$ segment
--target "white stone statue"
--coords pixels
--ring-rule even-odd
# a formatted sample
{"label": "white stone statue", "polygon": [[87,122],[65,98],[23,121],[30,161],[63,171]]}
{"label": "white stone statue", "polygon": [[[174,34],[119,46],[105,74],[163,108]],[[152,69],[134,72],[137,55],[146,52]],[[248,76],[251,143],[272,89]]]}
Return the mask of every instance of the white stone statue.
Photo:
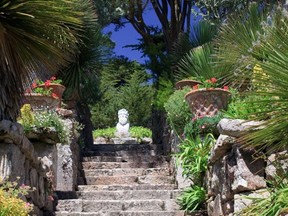
{"label": "white stone statue", "polygon": [[118,111],[118,122],[116,126],[116,131],[115,136],[117,137],[124,138],[128,138],[130,136],[129,132],[129,128],[128,117],[129,115],[127,110],[126,109],[122,109]]}

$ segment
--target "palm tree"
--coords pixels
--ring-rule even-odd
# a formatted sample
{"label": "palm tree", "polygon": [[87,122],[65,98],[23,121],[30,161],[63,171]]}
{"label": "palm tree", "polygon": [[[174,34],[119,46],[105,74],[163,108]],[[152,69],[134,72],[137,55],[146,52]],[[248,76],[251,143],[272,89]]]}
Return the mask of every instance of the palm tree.
{"label": "palm tree", "polygon": [[[30,82],[33,77],[40,77],[46,74],[53,74],[70,61],[77,50],[80,42],[81,29],[85,20],[93,20],[92,8],[88,0],[47,0],[43,1],[35,0],[24,1],[20,0],[2,0],[0,3],[0,78],[0,119],[16,120],[21,103],[21,97],[23,96],[25,85]],[[85,11],[83,11],[83,5],[87,6]]]}
{"label": "palm tree", "polygon": [[[288,116],[287,112],[288,108],[288,72],[287,68],[288,62],[288,22],[287,11],[275,4],[273,10],[263,8],[271,13],[262,12],[260,7],[254,3],[245,13],[239,14],[228,21],[220,30],[219,37],[217,38],[218,46],[216,56],[218,65],[226,66],[229,69],[222,72],[222,78],[228,83],[237,86],[244,86],[246,91],[251,95],[260,96],[266,96],[261,100],[253,101],[253,106],[260,108],[260,112],[251,114],[250,119],[262,121],[261,127],[254,130],[248,130],[246,135],[241,138],[245,146],[256,147],[261,150],[265,149],[270,151],[277,150],[287,147],[288,131]],[[256,64],[261,69],[261,73],[255,73],[255,68]],[[246,89],[250,84],[251,88]],[[266,116],[270,116],[269,120]]]}

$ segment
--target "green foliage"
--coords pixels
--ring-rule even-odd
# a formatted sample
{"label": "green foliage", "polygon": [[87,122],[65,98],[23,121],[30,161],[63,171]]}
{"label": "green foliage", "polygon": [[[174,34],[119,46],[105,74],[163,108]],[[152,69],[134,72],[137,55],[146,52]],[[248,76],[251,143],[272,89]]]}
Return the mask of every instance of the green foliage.
{"label": "green foliage", "polygon": [[92,23],[95,19],[95,15],[92,8],[91,2],[86,0],[72,0],[68,1],[62,0],[55,0],[39,1],[35,0],[27,1],[16,0],[12,1],[8,0],[2,0],[0,3],[0,11],[6,15],[0,17],[1,26],[0,33],[6,37],[0,37],[0,43],[2,47],[0,55],[0,76],[3,77],[0,84],[1,90],[1,98],[3,98],[0,103],[0,119],[7,119],[16,120],[21,104],[21,98],[24,92],[25,85],[30,82],[31,77],[43,77],[49,73],[54,74],[61,68],[71,61],[75,54],[78,50],[78,46],[81,42],[81,37],[84,24],[84,21]]}
{"label": "green foliage", "polygon": [[[248,120],[255,119],[256,115],[258,115],[258,120],[264,120],[268,118],[269,118],[269,116],[265,114],[265,110],[269,110],[269,104],[261,103],[258,102],[261,101],[269,101],[270,97],[262,95],[253,95],[249,94],[243,97],[244,96],[241,97],[239,93],[235,91],[232,95],[232,101],[229,103],[227,111],[222,111],[224,116],[224,117],[234,119],[241,119]],[[260,118],[259,119],[260,115],[260,112],[262,117]]]}
{"label": "green foliage", "polygon": [[195,139],[197,136],[206,134],[210,133],[217,137],[219,136],[219,131],[218,133],[217,125],[222,118],[223,116],[221,113],[211,117],[209,116],[201,116],[197,118],[195,117],[185,125],[184,132],[185,138],[190,139]]}
{"label": "green foliage", "polygon": [[[134,138],[140,139],[146,137],[152,138],[152,132],[150,129],[142,127],[136,126],[133,127],[131,127],[129,131],[130,132],[130,136]],[[113,127],[109,128],[103,129],[98,129],[93,131],[93,137],[95,138],[99,137],[103,137],[109,139],[115,137],[116,128],[115,127],[111,128]]]}
{"label": "green foliage", "polygon": [[24,128],[24,131],[30,130],[32,126],[34,123],[34,115],[32,111],[31,106],[30,104],[24,104],[22,108],[20,110],[20,115],[21,115],[19,119],[18,117],[18,122],[22,124]]}
{"label": "green foliage", "polygon": [[62,143],[69,143],[70,133],[69,129],[67,127],[64,123],[60,116],[56,112],[52,111],[43,111],[41,112],[37,112],[34,114],[34,118],[35,118],[33,127],[40,128],[46,128],[53,127],[57,131],[58,135],[59,138]]}
{"label": "green foliage", "polygon": [[164,107],[167,113],[167,117],[169,124],[175,131],[178,135],[182,135],[184,131],[184,127],[187,123],[191,121],[192,117],[192,115],[188,104],[185,100],[184,98],[185,94],[191,90],[191,88],[187,87],[186,87],[182,90],[177,90],[172,94],[164,105]]}
{"label": "green foliage", "polygon": [[156,109],[163,110],[164,105],[172,94],[173,94],[173,91],[174,87],[173,82],[168,79],[162,78],[160,78],[159,81],[159,87],[156,93],[155,100],[154,98],[153,105],[158,108]]}
{"label": "green foliage", "polygon": [[261,35],[258,43],[253,47],[252,56],[258,59],[263,59],[263,61],[259,64],[265,74],[254,76],[254,83],[265,84],[267,88],[267,91],[261,90],[253,92],[254,95],[259,96],[265,96],[265,100],[261,100],[255,101],[255,106],[265,107],[265,110],[255,114],[255,118],[260,120],[269,115],[270,118],[263,122],[261,130],[250,131],[243,139],[249,146],[266,148],[267,146],[272,151],[287,147],[288,132],[288,115],[287,111],[288,107],[288,71],[286,66],[288,63],[288,56],[287,52],[288,48],[288,25],[287,27],[288,18],[285,12],[281,8],[276,10],[269,23],[269,25],[265,25],[265,34]]}
{"label": "green foliage", "polygon": [[252,49],[259,41],[259,35],[263,34],[263,29],[262,27],[266,20],[267,16],[263,10],[260,10],[258,4],[255,3],[250,6],[248,10],[235,14],[229,18],[229,22],[226,24],[221,26],[218,36],[215,41],[217,48],[215,55],[215,62],[214,67],[218,67],[222,68],[220,75],[222,78],[224,83],[232,87],[238,88],[242,90],[249,88],[251,84],[252,71],[253,65],[255,65],[260,59],[253,58],[251,54]]}
{"label": "green foliage", "polygon": [[177,165],[181,165],[183,172],[183,176],[192,180],[193,185],[185,190],[180,196],[177,201],[181,208],[189,212],[192,212],[199,209],[206,200],[206,191],[204,188],[204,180],[205,172],[207,171],[209,154],[212,147],[216,141],[212,134],[207,134],[206,137],[202,137],[198,136],[194,139],[186,139],[180,144],[179,148],[179,152],[175,154],[177,160],[176,161]]}
{"label": "green foliage", "polygon": [[113,127],[109,128],[103,129],[98,129],[93,131],[93,137],[96,138],[98,137],[111,138],[115,137],[116,128],[115,127],[111,128]]}
{"label": "green foliage", "polygon": [[27,216],[32,210],[32,205],[29,203],[22,200],[21,197],[27,195],[29,190],[31,190],[30,186],[22,185],[19,188],[17,181],[6,181],[2,182],[1,178],[0,181],[0,216],[12,216],[16,215],[21,216]]}
{"label": "green foliage", "polygon": [[133,137],[139,139],[146,137],[151,138],[152,138],[152,131],[150,129],[142,127],[136,126],[132,127],[131,127],[129,132],[130,132],[131,137]]}
{"label": "green foliage", "polygon": [[[56,131],[58,135],[59,139],[62,143],[69,143],[70,138],[73,133],[68,127],[69,126],[65,125],[63,120],[61,116],[56,113],[55,111],[49,110],[40,111],[34,112],[30,109],[29,108],[30,105],[25,104],[21,110],[21,118],[19,118],[19,123],[23,124],[24,130],[27,133],[36,129],[45,130],[45,129],[53,127]],[[77,131],[82,129],[82,127],[78,122],[74,121],[73,124],[73,130]]]}
{"label": "green foliage", "polygon": [[177,197],[177,202],[180,206],[181,209],[186,211],[187,212],[192,213],[192,212],[200,209],[205,202],[206,200],[206,191],[204,188],[197,185],[193,185],[193,186],[187,188],[181,193],[179,197]]}
{"label": "green foliage", "polygon": [[179,152],[175,154],[175,155],[177,159],[177,163],[179,166],[180,164],[183,169],[183,175],[188,178],[192,180],[194,184],[202,187],[203,186],[203,182],[204,174],[207,169],[208,163],[208,159],[209,155],[212,145],[214,145],[216,141],[213,135],[212,134],[208,134],[203,138],[202,139],[199,135],[194,139],[185,139],[179,146]]}
{"label": "green foliage", "polygon": [[100,87],[101,97],[100,101],[93,105],[91,105],[92,121],[95,128],[102,128],[115,126],[117,122],[117,111],[124,108],[129,111],[129,121],[132,126],[148,126],[151,120],[151,106],[154,93],[152,86],[148,84],[148,79],[149,77],[143,67],[134,61],[130,61],[126,58],[120,57],[119,58],[113,59],[103,69],[101,73],[101,82]]}
{"label": "green foliage", "polygon": [[212,77],[217,75],[216,66],[215,68],[212,64],[212,59],[213,47],[212,43],[208,43],[204,45],[193,49],[188,53],[179,61],[178,66],[178,71],[177,71],[175,76],[177,80],[180,80],[189,77],[203,77],[206,79],[208,79]]}
{"label": "green foliage", "polygon": [[243,210],[241,211],[239,215],[244,216],[275,216],[286,215],[288,212],[288,185],[286,180],[279,185],[275,188],[269,190],[270,194],[268,197],[249,198],[253,201],[253,203]]}
{"label": "green foliage", "polygon": [[200,14],[197,10],[192,11],[198,15],[202,15],[204,18],[209,19],[214,19],[220,21],[228,17],[227,16],[227,15],[234,12],[234,13],[238,13],[249,5],[249,1],[247,0],[216,0],[218,1],[212,0],[200,0],[195,2],[196,6],[200,9]]}

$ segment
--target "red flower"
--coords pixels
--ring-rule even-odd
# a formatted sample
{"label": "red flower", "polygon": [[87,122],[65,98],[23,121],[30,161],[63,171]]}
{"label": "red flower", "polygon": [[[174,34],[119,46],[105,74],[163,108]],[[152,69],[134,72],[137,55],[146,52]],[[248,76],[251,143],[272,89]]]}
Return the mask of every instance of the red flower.
{"label": "red flower", "polygon": [[224,86],[223,89],[227,91],[229,90],[229,87],[228,86]]}
{"label": "red flower", "polygon": [[51,96],[56,99],[58,99],[59,98],[57,94],[53,93],[52,92]]}
{"label": "red flower", "polygon": [[46,81],[45,82],[45,87],[49,87],[51,83],[51,82],[52,81],[48,80]]}
{"label": "red flower", "polygon": [[214,77],[212,77],[211,80],[212,83],[216,83],[217,81],[218,80]]}
{"label": "red flower", "polygon": [[36,88],[37,87],[37,83],[35,82],[33,82],[32,85],[32,89]]}
{"label": "red flower", "polygon": [[199,84],[193,86],[193,90],[195,90],[199,89]]}
{"label": "red flower", "polygon": [[57,77],[53,76],[49,79],[53,81],[57,79],[55,78]]}

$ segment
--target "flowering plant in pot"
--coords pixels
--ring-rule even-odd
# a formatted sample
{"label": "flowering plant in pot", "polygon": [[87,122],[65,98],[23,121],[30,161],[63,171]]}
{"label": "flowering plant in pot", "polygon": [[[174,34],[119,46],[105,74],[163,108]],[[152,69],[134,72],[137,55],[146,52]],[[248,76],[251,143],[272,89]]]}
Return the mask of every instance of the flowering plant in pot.
{"label": "flowering plant in pot", "polygon": [[188,92],[185,96],[185,99],[188,103],[192,112],[196,117],[203,116],[213,116],[217,114],[219,110],[226,110],[228,106],[228,102],[231,96],[228,86],[224,86],[223,88],[218,87],[219,85],[216,78],[214,76],[210,79],[202,81],[202,84],[197,84],[193,86],[192,90]]}
{"label": "flowering plant in pot", "polygon": [[55,96],[61,99],[65,88],[61,83],[62,83],[62,80],[58,79],[57,80],[55,76],[52,76],[52,77],[44,82],[45,81],[40,80],[36,80],[32,85],[34,85],[34,92],[35,90],[39,91],[40,90],[47,91],[51,90],[51,96],[55,97]]}
{"label": "flowering plant in pot", "polygon": [[62,80],[57,80],[55,76],[54,76],[49,79],[45,81],[37,80],[32,83],[31,88],[27,89],[25,95],[25,99],[24,103],[28,103],[31,104],[32,108],[37,110],[38,109],[46,108],[47,107],[52,108],[56,108],[61,106],[61,101],[63,93],[65,89],[65,87],[61,84]]}

